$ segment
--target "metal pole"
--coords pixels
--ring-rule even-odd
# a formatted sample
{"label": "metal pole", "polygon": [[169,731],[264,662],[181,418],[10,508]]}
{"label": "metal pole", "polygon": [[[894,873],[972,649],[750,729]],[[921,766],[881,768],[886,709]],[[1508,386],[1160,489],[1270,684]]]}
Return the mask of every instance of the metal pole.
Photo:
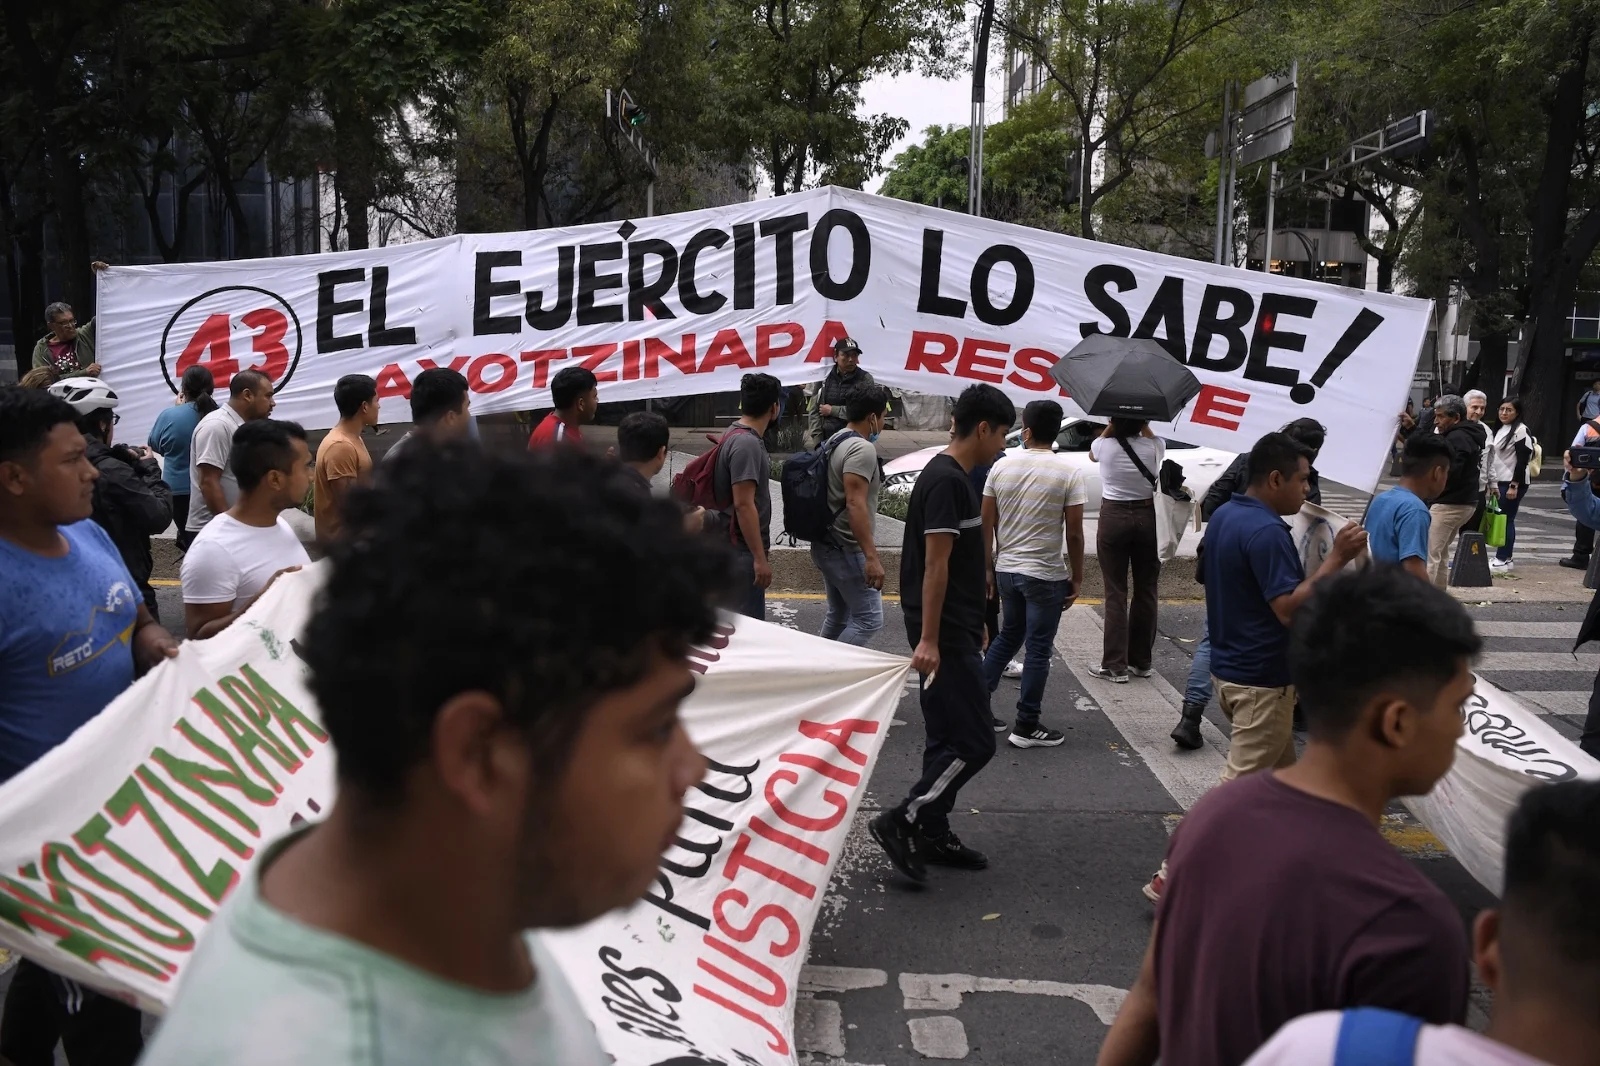
{"label": "metal pole", "polygon": [[969,155],[969,213],[981,217],[982,211],[983,132],[987,54],[989,49],[989,34],[994,12],[994,0],[984,0],[979,16],[979,21],[974,42],[972,106],[972,119]]}
{"label": "metal pole", "polygon": [[1231,123],[1230,104],[1231,106],[1230,82],[1225,81],[1223,91],[1223,118],[1218,140],[1219,151],[1218,155],[1219,171],[1214,249],[1214,262],[1220,265],[1223,261],[1225,218],[1225,196],[1227,180],[1227,171],[1230,154],[1230,139],[1229,132]]}
{"label": "metal pole", "polygon": [[1231,143],[1226,190],[1224,264],[1232,266],[1234,262],[1234,198],[1237,167],[1237,159],[1232,153]]}
{"label": "metal pole", "polygon": [[1276,159],[1270,163],[1269,176],[1269,189],[1267,203],[1265,245],[1263,267],[1263,271],[1270,274],[1274,240],[1275,200],[1278,178]]}
{"label": "metal pole", "polygon": [[647,192],[646,211],[647,217],[653,217],[654,209],[654,179],[653,176],[651,180],[647,185]]}

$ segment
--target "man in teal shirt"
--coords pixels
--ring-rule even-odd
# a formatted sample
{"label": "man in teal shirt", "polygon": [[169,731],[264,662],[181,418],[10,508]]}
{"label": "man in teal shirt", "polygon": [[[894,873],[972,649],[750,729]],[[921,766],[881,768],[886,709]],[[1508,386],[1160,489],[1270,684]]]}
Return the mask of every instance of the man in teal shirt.
{"label": "man in teal shirt", "polygon": [[687,651],[710,637],[728,568],[720,547],[687,530],[676,504],[647,497],[614,478],[612,465],[577,448],[507,456],[453,441],[409,448],[352,499],[315,614],[296,644],[337,756],[338,796],[325,821],[273,844],[215,917],[144,1062],[145,1066],[224,1066],[231,1063],[377,1064],[516,1063],[531,1066],[599,1066],[609,1060],[571,987],[533,930],[569,928],[642,898],[679,826],[683,796],[705,769],[678,718],[678,706],[694,687]]}

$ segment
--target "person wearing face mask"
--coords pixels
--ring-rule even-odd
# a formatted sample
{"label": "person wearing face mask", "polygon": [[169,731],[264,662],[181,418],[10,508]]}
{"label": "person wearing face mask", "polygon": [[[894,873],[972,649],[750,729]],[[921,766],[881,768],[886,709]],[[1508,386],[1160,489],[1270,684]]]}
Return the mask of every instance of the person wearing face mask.
{"label": "person wearing face mask", "polygon": [[848,421],[828,439],[828,505],[836,517],[828,540],[811,542],[811,555],[826,585],[828,608],[820,636],[863,647],[883,625],[881,591],[886,576],[874,540],[874,522],[882,476],[875,443],[881,431],[888,402],[887,389],[874,385],[853,391],[841,405]]}

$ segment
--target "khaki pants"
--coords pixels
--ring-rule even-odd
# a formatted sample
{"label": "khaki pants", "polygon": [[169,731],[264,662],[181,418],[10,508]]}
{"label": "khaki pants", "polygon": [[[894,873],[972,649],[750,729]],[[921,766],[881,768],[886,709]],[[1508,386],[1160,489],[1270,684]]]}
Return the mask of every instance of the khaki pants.
{"label": "khaki pants", "polygon": [[1296,760],[1293,736],[1294,687],[1258,688],[1232,683],[1213,677],[1218,703],[1232,725],[1230,751],[1220,779],[1225,782],[1249,773],[1292,765]]}
{"label": "khaki pants", "polygon": [[1430,507],[1429,556],[1429,575],[1437,587],[1444,588],[1448,585],[1449,567],[1461,530],[1476,511],[1476,504],[1447,505],[1435,504]]}

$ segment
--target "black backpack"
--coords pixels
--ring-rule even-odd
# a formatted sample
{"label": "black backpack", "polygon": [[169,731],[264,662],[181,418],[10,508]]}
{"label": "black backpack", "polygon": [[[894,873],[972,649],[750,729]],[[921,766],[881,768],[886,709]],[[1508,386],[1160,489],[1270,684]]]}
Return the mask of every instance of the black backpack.
{"label": "black backpack", "polygon": [[845,508],[833,509],[828,500],[829,466],[833,450],[840,442],[860,434],[850,431],[832,436],[813,450],[796,453],[783,462],[781,476],[781,489],[784,512],[784,532],[792,541],[801,540],[817,543],[834,543],[833,525]]}

